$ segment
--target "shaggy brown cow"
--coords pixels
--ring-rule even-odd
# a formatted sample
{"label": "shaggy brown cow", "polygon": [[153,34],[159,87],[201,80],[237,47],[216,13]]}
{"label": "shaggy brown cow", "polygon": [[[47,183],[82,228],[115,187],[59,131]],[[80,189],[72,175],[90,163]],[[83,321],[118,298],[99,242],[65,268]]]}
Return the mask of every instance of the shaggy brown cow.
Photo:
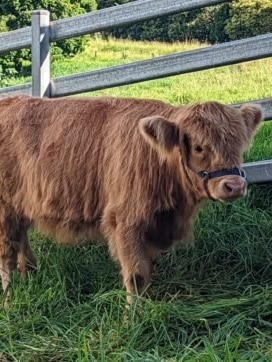
{"label": "shaggy brown cow", "polygon": [[119,262],[128,297],[136,291],[143,292],[151,276],[152,262],[163,251],[177,241],[185,243],[191,240],[193,219],[203,199],[208,198],[215,200],[233,200],[246,194],[246,181],[240,168],[243,152],[262,117],[260,107],[246,104],[238,110],[215,102],[208,102],[185,107],[177,107],[153,100],[106,98],[90,98],[42,99],[25,96],[7,97],[0,102],[0,270],[4,290],[10,281],[10,272],[16,268],[24,275],[35,262],[27,238],[27,229],[32,227],[55,237],[60,243],[77,244],[87,240],[106,239],[113,259]]}

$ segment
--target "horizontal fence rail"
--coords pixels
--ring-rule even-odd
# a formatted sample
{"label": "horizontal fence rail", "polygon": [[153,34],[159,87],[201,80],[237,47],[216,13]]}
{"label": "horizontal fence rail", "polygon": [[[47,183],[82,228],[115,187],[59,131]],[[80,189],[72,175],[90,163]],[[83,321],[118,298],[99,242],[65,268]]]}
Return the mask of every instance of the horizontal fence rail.
{"label": "horizontal fence rail", "polygon": [[61,77],[54,80],[54,86],[51,91],[52,97],[57,97],[123,85],[170,76],[176,75],[228,65],[256,59],[260,57],[264,58],[272,55],[272,34],[259,36],[208,47],[197,50],[182,52],[127,64],[79,74]]}
{"label": "horizontal fence rail", "polygon": [[0,99],[6,96],[9,96],[17,94],[21,94],[32,95],[32,87],[31,83],[27,83],[25,84],[8,87],[2,88],[0,90]]}
{"label": "horizontal fence rail", "polygon": [[246,173],[246,175],[248,183],[252,184],[265,183],[272,182],[272,160],[265,160],[267,161],[249,162],[244,164],[243,167]]}
{"label": "horizontal fence rail", "polygon": [[[86,14],[72,17],[51,22],[50,27],[50,42],[100,31],[153,18],[192,10],[222,3],[230,2],[232,0],[173,0],[169,1],[161,0],[144,0],[134,2],[127,4],[104,9]],[[29,48],[31,45],[31,26],[20,29],[0,34],[0,55],[8,52],[12,50],[18,50],[24,48]]]}
{"label": "horizontal fence rail", "polygon": [[26,27],[17,30],[9,31],[11,32],[0,33],[0,56],[14,50],[18,50],[31,47],[32,41],[32,36],[31,27]]}
{"label": "horizontal fence rail", "polygon": [[[197,50],[182,52],[141,61],[133,62],[128,64],[110,67],[98,70],[56,78],[52,80],[51,97],[59,97],[107,88],[130,84],[143,81],[181,74],[228,65],[261,58],[272,56],[272,34],[266,34],[245,39],[208,47]],[[11,94],[20,92],[29,94],[29,90],[30,84],[10,87],[0,89],[0,93]],[[272,120],[271,109],[268,114]],[[269,110],[271,106],[269,103]]]}

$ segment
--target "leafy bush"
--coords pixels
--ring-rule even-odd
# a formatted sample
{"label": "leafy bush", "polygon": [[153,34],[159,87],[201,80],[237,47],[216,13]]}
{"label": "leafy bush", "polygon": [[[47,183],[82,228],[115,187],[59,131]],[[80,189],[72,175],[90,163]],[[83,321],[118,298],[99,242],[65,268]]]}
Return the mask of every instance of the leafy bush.
{"label": "leafy bush", "polygon": [[229,40],[229,38],[225,31],[225,27],[229,16],[229,4],[225,4],[217,6],[209,7],[202,9],[196,13],[195,17],[189,22],[188,27],[188,39],[196,39],[202,42],[207,42],[213,44],[213,43],[224,42]]}
{"label": "leafy bush", "polygon": [[[35,0],[31,1],[27,0],[1,0],[0,9],[0,32],[2,32],[16,29],[31,25],[31,11],[39,9],[45,9],[50,11],[51,20],[54,20],[84,13],[89,12],[97,8],[96,0],[81,0],[77,1],[71,0],[64,0],[60,1],[52,0]],[[31,60],[30,53],[30,49],[25,49],[20,51],[14,51],[5,56],[0,59],[0,79],[6,76],[10,77],[13,76],[30,75],[30,64]],[[63,56],[68,57],[73,55],[82,50],[87,41],[88,37],[84,36],[82,37],[60,41],[52,47],[52,57],[58,57]]]}
{"label": "leafy bush", "polygon": [[[204,8],[151,20],[146,21],[130,26],[124,26],[110,31],[110,34],[119,38],[127,38],[137,40],[148,40],[169,41],[167,42],[190,40],[196,39],[202,42],[217,43],[253,36],[269,32],[272,32],[272,0],[236,0],[229,3]],[[132,0],[98,0],[99,8],[123,4]]]}
{"label": "leafy bush", "polygon": [[112,6],[125,4],[131,2],[130,0],[97,0],[97,8],[100,9],[107,8]]}
{"label": "leafy bush", "polygon": [[226,31],[230,39],[239,39],[247,37],[254,36],[270,32],[272,32],[272,0],[240,0],[233,2],[230,6],[230,17],[226,26]]}
{"label": "leafy bush", "polygon": [[[109,32],[112,35],[118,38],[127,38],[137,40],[152,40],[172,42],[177,41],[183,41],[196,39],[202,42],[209,42],[211,43],[227,41],[228,37],[224,30],[229,14],[229,5],[227,4],[216,6],[181,13],[156,19],[149,20],[133,25],[120,27]],[[101,7],[110,3],[112,7],[112,1],[108,0],[106,4],[103,0],[98,0]],[[127,2],[127,0],[122,0]]]}

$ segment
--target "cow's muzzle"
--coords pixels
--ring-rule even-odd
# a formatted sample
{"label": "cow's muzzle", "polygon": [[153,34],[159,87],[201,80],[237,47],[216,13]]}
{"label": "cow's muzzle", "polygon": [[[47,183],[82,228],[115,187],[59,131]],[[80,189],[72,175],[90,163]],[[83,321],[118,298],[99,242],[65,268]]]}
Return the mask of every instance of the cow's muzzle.
{"label": "cow's muzzle", "polygon": [[246,195],[247,185],[247,181],[243,178],[234,176],[236,177],[232,178],[234,177],[227,177],[227,179],[223,179],[220,183],[219,181],[219,187],[221,187],[221,190],[223,197],[224,200],[229,200],[229,201],[242,197]]}
{"label": "cow's muzzle", "polygon": [[[203,179],[204,185],[208,198],[214,201],[220,200],[221,201],[229,201],[245,196],[247,188],[246,174],[244,170],[237,167],[227,169],[223,169],[211,172],[203,171],[197,172],[191,168],[190,168],[199,178]],[[208,181],[213,180],[212,183]]]}

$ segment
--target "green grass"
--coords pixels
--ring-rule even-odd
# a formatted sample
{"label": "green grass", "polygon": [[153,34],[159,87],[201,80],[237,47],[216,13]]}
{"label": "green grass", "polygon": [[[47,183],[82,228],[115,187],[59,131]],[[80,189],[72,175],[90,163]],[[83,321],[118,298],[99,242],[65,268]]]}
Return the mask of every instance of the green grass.
{"label": "green grass", "polygon": [[[95,244],[80,248],[62,248],[34,232],[30,233],[31,242],[38,258],[38,270],[24,282],[15,274],[12,282],[13,300],[9,310],[0,310],[0,361],[125,361],[210,362],[221,361],[272,361],[272,187],[267,186],[251,186],[247,198],[231,204],[206,203],[197,220],[195,230],[197,243],[193,249],[168,251],[157,261],[150,289],[150,298],[138,298],[136,307],[130,311],[124,321],[125,292],[122,287],[118,269],[110,259],[106,248]],[[185,75],[97,92],[95,94],[109,94],[155,98],[177,104],[212,99],[228,103],[271,96],[272,77],[271,72],[272,60],[268,59],[255,62]],[[197,44],[176,44],[172,45],[108,41],[97,39],[92,41],[86,52],[66,62],[54,63],[53,70],[54,76],[83,71],[189,48],[197,48]],[[259,131],[247,160],[272,158],[272,128],[270,122],[266,122]]]}

